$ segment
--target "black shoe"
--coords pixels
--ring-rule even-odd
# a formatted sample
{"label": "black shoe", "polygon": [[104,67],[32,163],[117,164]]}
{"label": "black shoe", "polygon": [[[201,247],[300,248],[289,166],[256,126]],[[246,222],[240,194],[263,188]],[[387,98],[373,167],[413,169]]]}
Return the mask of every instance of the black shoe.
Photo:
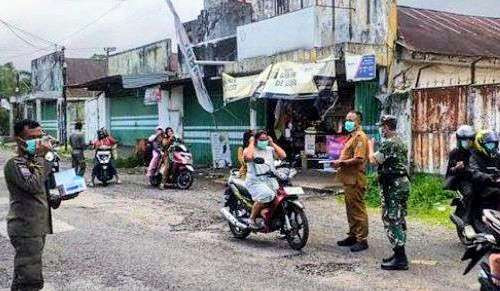
{"label": "black shoe", "polygon": [[395,253],[394,258],[390,261],[386,263],[381,264],[381,268],[384,270],[408,270],[409,268],[407,256],[406,256],[404,247],[399,247],[395,249]]}
{"label": "black shoe", "polygon": [[343,247],[350,247],[356,244],[357,242],[356,238],[352,237],[348,237],[345,239],[337,242],[337,245]]}
{"label": "black shoe", "polygon": [[[387,263],[393,260],[395,256],[395,251],[390,257],[384,258],[382,259],[383,263]],[[393,250],[394,252],[394,249]]]}
{"label": "black shoe", "polygon": [[368,245],[367,241],[362,241],[364,242],[358,242],[355,244],[350,248],[351,252],[360,252],[368,249]]}

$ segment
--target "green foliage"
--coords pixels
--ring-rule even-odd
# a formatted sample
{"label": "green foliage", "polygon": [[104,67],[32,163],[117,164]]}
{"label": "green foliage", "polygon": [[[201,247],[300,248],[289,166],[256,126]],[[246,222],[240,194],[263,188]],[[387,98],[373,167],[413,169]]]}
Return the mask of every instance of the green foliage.
{"label": "green foliage", "polygon": [[[408,202],[408,210],[410,217],[416,217],[420,220],[436,225],[451,226],[449,215],[451,211],[449,204],[449,200],[455,196],[453,192],[443,190],[443,185],[444,181],[440,176],[425,174],[415,174],[411,180],[411,190]],[[376,174],[368,175],[368,187],[365,200],[369,207],[379,207],[381,203],[380,198],[380,188],[379,188]]]}
{"label": "green foliage", "polygon": [[[411,178],[411,190],[408,204],[409,208],[430,209],[446,204],[448,200],[454,197],[453,192],[443,190],[443,180],[440,176],[425,174],[417,174]],[[372,207],[380,206],[380,190],[378,184],[376,175],[368,175],[368,186],[366,198],[367,204]]]}
{"label": "green foliage", "polygon": [[9,112],[6,110],[2,108],[0,108],[0,136],[4,136],[9,134]]}
{"label": "green foliage", "polygon": [[115,160],[115,166],[118,168],[135,168],[143,165],[140,159],[136,156],[130,156],[126,158],[119,158]]}

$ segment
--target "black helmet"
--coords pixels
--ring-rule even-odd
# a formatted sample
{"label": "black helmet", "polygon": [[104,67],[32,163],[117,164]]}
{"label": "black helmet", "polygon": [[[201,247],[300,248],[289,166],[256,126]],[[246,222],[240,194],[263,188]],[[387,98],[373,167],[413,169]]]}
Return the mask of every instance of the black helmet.
{"label": "black helmet", "polygon": [[392,115],[383,115],[381,118],[379,123],[376,124],[379,126],[388,125],[390,129],[395,130],[396,130],[397,126],[397,117],[396,117]]}
{"label": "black helmet", "polygon": [[457,140],[474,140],[476,134],[474,128],[471,126],[467,125],[463,125],[459,127],[456,132],[456,136]]}
{"label": "black helmet", "polygon": [[484,130],[479,132],[476,137],[476,146],[479,150],[488,155],[492,156],[496,155],[498,151],[499,139],[498,135],[496,132],[488,130]]}
{"label": "black helmet", "polygon": [[97,131],[97,135],[99,139],[102,139],[106,137],[106,132],[104,128],[102,128]]}

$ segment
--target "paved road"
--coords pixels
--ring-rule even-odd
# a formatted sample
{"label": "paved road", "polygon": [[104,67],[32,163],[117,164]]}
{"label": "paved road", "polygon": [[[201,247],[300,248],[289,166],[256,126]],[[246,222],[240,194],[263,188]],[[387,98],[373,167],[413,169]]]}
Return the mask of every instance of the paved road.
{"label": "paved road", "polygon": [[[141,175],[124,175],[123,185],[112,185],[106,188],[97,187],[66,203],[54,213],[57,234],[48,237],[44,257],[44,273],[48,286],[45,290],[137,290],[196,289],[229,290],[240,289],[259,290],[263,289],[348,290],[396,289],[407,290],[462,290],[477,289],[476,274],[461,276],[464,266],[459,260],[463,250],[452,231],[410,221],[409,254],[413,262],[409,272],[384,272],[379,269],[379,261],[390,249],[383,234],[378,212],[370,213],[370,249],[362,254],[352,254],[347,250],[336,246],[335,240],[344,236],[346,223],[344,206],[333,197],[308,196],[304,199],[311,226],[310,242],[302,253],[290,249],[285,241],[277,240],[275,235],[253,235],[243,242],[232,238],[226,225],[217,212],[221,204],[222,186],[199,178],[191,191],[159,190],[148,187]],[[8,288],[11,279],[13,251],[8,239],[3,233],[5,221],[0,222],[0,288]],[[0,220],[4,218],[8,208],[8,197],[2,172],[0,176]],[[0,152],[0,165],[4,166],[7,155]]]}

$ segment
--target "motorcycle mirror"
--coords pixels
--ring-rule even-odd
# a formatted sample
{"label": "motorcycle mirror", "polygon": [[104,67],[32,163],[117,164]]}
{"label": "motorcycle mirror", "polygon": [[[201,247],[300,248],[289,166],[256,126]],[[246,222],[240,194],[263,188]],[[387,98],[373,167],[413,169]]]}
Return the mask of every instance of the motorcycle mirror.
{"label": "motorcycle mirror", "polygon": [[260,164],[259,165],[265,164],[265,160],[262,158],[255,158],[253,162],[256,164]]}

